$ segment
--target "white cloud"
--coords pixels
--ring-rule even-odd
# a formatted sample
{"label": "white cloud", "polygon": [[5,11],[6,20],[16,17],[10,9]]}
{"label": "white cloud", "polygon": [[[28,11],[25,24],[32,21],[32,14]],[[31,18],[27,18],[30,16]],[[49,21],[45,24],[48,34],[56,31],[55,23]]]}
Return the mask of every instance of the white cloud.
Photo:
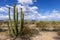
{"label": "white cloud", "polygon": [[7,13],[8,9],[7,11],[7,7],[0,7],[0,12],[4,12]]}
{"label": "white cloud", "polygon": [[33,4],[33,0],[18,0],[18,3],[20,3],[24,5],[25,4]]}
{"label": "white cloud", "polygon": [[38,11],[38,7],[36,6],[31,6],[33,7],[28,6],[24,6],[18,5],[17,6],[19,10],[19,14],[20,12],[20,8],[23,8],[24,13],[25,17],[25,19],[28,19],[26,20],[30,19],[33,20],[31,19],[36,19],[36,16],[39,16],[40,14],[39,15],[37,9]]}
{"label": "white cloud", "polygon": [[7,5],[6,7],[0,7],[0,20],[7,20],[8,18],[8,7],[10,7],[11,8],[10,15],[11,13],[11,18],[12,20],[12,6]]}
{"label": "white cloud", "polygon": [[2,8],[0,8],[0,11],[6,11]]}
{"label": "white cloud", "polygon": [[33,19],[34,20],[60,20],[60,12],[55,10],[56,11],[53,10],[50,14],[47,12],[49,14],[45,15],[41,15],[44,13],[36,13],[30,14],[27,16],[25,16],[25,19],[29,20]]}
{"label": "white cloud", "polygon": [[8,19],[8,15],[0,14],[0,20],[7,20]]}
{"label": "white cloud", "polygon": [[[39,12],[37,11],[38,7],[36,6],[30,7],[29,4],[33,4],[33,0],[18,0],[18,3],[20,3],[24,6],[22,6],[19,4],[17,4],[19,14],[20,12],[20,8],[23,8],[24,13],[25,17],[25,19],[31,19],[35,19],[35,16],[39,15],[37,13]],[[13,6],[6,5],[6,7],[0,7],[2,8],[0,9],[3,14],[4,11],[4,15],[1,16],[3,16],[2,19],[4,17],[7,12],[8,14],[8,8],[7,7],[10,7],[11,9],[10,13],[11,11],[11,16],[13,16],[12,12],[13,14],[12,10],[13,12]],[[27,7],[27,5],[28,5],[28,6]],[[5,12],[6,12],[6,13],[5,14]],[[27,17],[28,17],[29,18],[27,18]]]}
{"label": "white cloud", "polygon": [[60,12],[54,9],[52,12],[55,13],[57,13]]}
{"label": "white cloud", "polygon": [[[33,4],[34,1],[36,2],[36,0],[22,0],[18,0],[18,3],[22,4],[22,7],[21,5],[17,5],[18,9],[22,8],[23,8],[24,13],[25,17],[24,15],[25,19],[29,20],[27,19],[32,19],[30,20],[35,19],[37,19],[35,18],[41,14],[38,14],[38,10],[37,12],[38,7],[36,6],[29,7],[31,6],[28,5]],[[19,7],[20,7],[21,8],[19,8]],[[19,11],[20,11],[21,10],[19,10]]]}
{"label": "white cloud", "polygon": [[53,10],[51,14],[50,13],[49,17],[56,18],[60,18],[60,12],[55,10]]}
{"label": "white cloud", "polygon": [[[59,11],[53,10],[50,14],[48,13],[48,15],[41,15],[40,18],[39,18],[40,20],[60,20],[60,12]],[[49,12],[47,11],[47,12]]]}
{"label": "white cloud", "polygon": [[13,8],[13,6],[6,5],[7,9],[8,7]]}

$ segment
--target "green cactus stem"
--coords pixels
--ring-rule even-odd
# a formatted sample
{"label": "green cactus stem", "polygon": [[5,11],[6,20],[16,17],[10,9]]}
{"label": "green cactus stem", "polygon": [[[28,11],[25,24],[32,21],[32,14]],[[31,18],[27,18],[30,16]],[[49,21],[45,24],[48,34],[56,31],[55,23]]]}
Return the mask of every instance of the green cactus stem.
{"label": "green cactus stem", "polygon": [[10,15],[10,7],[8,7],[8,9],[9,21],[8,25],[9,31],[9,33],[12,37],[13,34],[13,30],[12,32],[13,28],[12,27],[12,23]]}
{"label": "green cactus stem", "polygon": [[[24,14],[22,10],[22,9],[21,7],[20,19],[20,31],[22,31],[22,30],[24,26]],[[21,33],[22,32],[20,32],[20,33]]]}
{"label": "green cactus stem", "polygon": [[14,33],[16,37],[18,33],[18,29],[16,21],[17,19],[17,15],[16,8],[16,4],[14,4],[14,9],[13,13],[14,25]]}

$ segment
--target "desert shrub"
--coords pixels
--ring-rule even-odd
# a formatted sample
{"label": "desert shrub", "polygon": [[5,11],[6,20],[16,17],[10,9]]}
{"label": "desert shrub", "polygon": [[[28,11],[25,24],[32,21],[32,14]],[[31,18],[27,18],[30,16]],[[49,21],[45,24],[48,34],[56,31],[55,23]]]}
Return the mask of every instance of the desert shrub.
{"label": "desert shrub", "polygon": [[41,29],[47,28],[47,22],[41,21],[39,22],[36,23],[36,24],[38,28],[43,28]]}
{"label": "desert shrub", "polygon": [[59,27],[58,24],[58,22],[56,21],[51,21],[51,24],[53,28],[55,28]]}
{"label": "desert shrub", "polygon": [[51,24],[56,25],[57,22],[55,21],[51,21]]}
{"label": "desert shrub", "polygon": [[25,36],[26,35],[31,35],[31,29],[28,27],[24,27],[21,33],[21,35]]}
{"label": "desert shrub", "polygon": [[24,24],[28,24],[27,20],[26,22],[25,20]]}

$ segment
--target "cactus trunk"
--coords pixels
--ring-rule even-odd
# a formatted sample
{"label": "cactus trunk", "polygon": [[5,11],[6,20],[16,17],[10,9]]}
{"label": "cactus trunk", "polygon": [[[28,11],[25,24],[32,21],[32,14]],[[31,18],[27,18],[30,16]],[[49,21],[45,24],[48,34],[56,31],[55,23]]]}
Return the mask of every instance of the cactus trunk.
{"label": "cactus trunk", "polygon": [[20,20],[20,32],[21,32],[24,26],[24,15],[22,9],[21,7],[21,9]]}
{"label": "cactus trunk", "polygon": [[16,35],[18,35],[18,9],[16,7],[15,14],[15,23],[16,31]]}
{"label": "cactus trunk", "polygon": [[14,33],[16,37],[18,33],[18,27],[17,23],[18,19],[17,17],[18,15],[16,9],[17,11],[16,7],[16,3],[14,6],[13,16],[14,22]]}
{"label": "cactus trunk", "polygon": [[9,25],[8,29],[9,27],[9,32],[11,36],[13,35],[13,31],[11,30],[13,30],[12,25],[12,23],[10,15],[10,7],[8,7],[8,11],[9,19],[8,27]]}

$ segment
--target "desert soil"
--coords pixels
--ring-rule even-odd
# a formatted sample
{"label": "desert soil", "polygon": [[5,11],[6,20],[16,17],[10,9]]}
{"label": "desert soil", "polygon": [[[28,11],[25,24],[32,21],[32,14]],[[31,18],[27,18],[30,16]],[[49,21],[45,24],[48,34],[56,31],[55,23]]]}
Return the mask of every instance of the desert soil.
{"label": "desert soil", "polygon": [[[41,31],[41,33],[40,31],[38,35],[33,35],[35,36],[30,37],[30,40],[58,40],[54,38],[58,36],[57,32],[51,31],[52,32],[46,31]],[[6,33],[8,32],[0,32],[0,40],[11,40],[8,34]],[[19,38],[15,39],[18,40],[22,40]],[[28,38],[27,40],[29,40]]]}
{"label": "desert soil", "polygon": [[[60,34],[60,32],[54,31],[40,31],[38,32],[33,36],[30,37],[30,39],[22,39],[25,40],[60,40],[60,36],[59,37],[58,32]],[[8,34],[8,32],[7,31],[3,31],[1,32],[0,33],[0,40],[12,40]],[[16,38],[16,40],[23,40],[20,38]],[[37,36],[37,34],[38,34],[38,35]]]}
{"label": "desert soil", "polygon": [[31,38],[33,39],[31,40],[55,40],[54,37],[58,36],[57,33],[58,32],[43,32],[43,31],[39,33],[41,34]]}

